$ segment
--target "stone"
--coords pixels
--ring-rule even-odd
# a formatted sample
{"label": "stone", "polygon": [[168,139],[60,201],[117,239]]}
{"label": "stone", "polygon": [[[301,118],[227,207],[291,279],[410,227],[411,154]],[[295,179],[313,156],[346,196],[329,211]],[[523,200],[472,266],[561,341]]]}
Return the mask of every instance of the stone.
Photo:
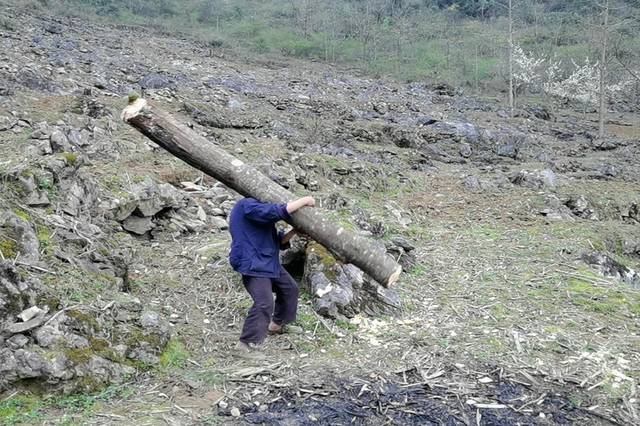
{"label": "stone", "polygon": [[375,315],[393,312],[401,307],[401,300],[395,291],[391,289],[386,289],[368,277],[356,266],[339,262],[325,249],[317,243],[310,243],[305,249],[304,270],[302,281],[302,286],[313,299],[314,309],[321,315],[335,319],[351,318],[360,313]]}
{"label": "stone", "polygon": [[613,165],[609,164],[605,164],[600,167],[599,166],[598,172],[601,176],[607,178],[616,177],[618,174],[618,169]]}
{"label": "stone", "polygon": [[16,315],[24,322],[28,321],[37,316],[44,315],[46,312],[38,307],[37,306],[33,306],[33,307],[23,310],[20,314]]}
{"label": "stone", "polygon": [[63,333],[58,327],[51,325],[45,325],[36,330],[33,334],[38,345],[47,348],[52,347],[59,343],[64,341]]}
{"label": "stone", "polygon": [[537,189],[548,188],[554,188],[557,184],[557,179],[555,173],[549,169],[545,169],[543,170],[533,170],[535,171],[522,170],[510,176],[510,181],[514,184],[521,186]]}
{"label": "stone", "polygon": [[25,322],[14,323],[9,325],[5,327],[5,331],[11,334],[22,333],[28,331],[37,327],[44,323],[45,320],[44,315],[42,315]]}
{"label": "stone", "polygon": [[138,83],[142,89],[160,89],[171,86],[172,84],[171,80],[167,77],[163,75],[154,73],[144,76]]}
{"label": "stone", "polygon": [[636,288],[640,289],[640,273],[623,265],[604,253],[599,252],[583,253],[582,260],[587,264],[596,268],[599,272],[605,276],[609,276],[624,282]]}
{"label": "stone", "polygon": [[29,343],[30,339],[23,334],[15,334],[8,339],[7,338],[6,344],[10,349],[15,350],[22,348],[28,343]]}
{"label": "stone", "polygon": [[76,129],[72,129],[68,135],[68,141],[74,145],[80,147],[84,147],[89,145],[89,138],[90,134],[85,128],[80,131]]}
{"label": "stone", "polygon": [[511,143],[504,145],[498,147],[497,152],[496,152],[498,156],[506,157],[514,159],[516,159],[518,155],[518,148],[515,144]]}
{"label": "stone", "polygon": [[153,311],[144,311],[141,315],[139,321],[142,327],[146,329],[152,328],[156,328],[160,326],[160,317],[158,313]]}
{"label": "stone", "polygon": [[576,197],[572,196],[563,204],[571,210],[572,214],[581,218],[594,220],[598,220],[598,216],[596,212],[591,207],[589,202],[582,196],[578,196]]}
{"label": "stone", "polygon": [[482,186],[477,176],[468,176],[464,179],[463,183],[466,188],[473,190],[477,190],[482,189]]}
{"label": "stone", "polygon": [[57,129],[52,132],[50,136],[50,140],[51,148],[53,152],[70,152],[73,150],[71,145],[68,140],[67,136],[60,130]]}
{"label": "stone", "polygon": [[118,220],[124,220],[135,211],[142,217],[151,217],[165,209],[178,209],[184,206],[184,196],[181,192],[171,185],[166,183],[158,185],[151,181],[146,181],[133,188],[131,198],[119,208],[117,216]]}
{"label": "stone", "polygon": [[25,201],[26,204],[31,207],[48,207],[51,203],[49,199],[48,194],[44,191],[40,190],[36,190],[31,192]]}
{"label": "stone", "polygon": [[228,229],[229,226],[227,220],[220,216],[215,216],[210,218],[210,221],[214,227],[220,230],[224,230]]}
{"label": "stone", "polygon": [[17,121],[15,118],[11,117],[4,116],[0,116],[0,131],[6,131],[11,129],[15,126],[17,125]]}
{"label": "stone", "polygon": [[391,238],[391,242],[405,250],[407,253],[412,251],[416,248],[414,244],[412,244],[409,240],[404,237],[400,236],[395,236]]}
{"label": "stone", "polygon": [[122,225],[124,229],[135,234],[139,235],[143,235],[155,228],[156,226],[152,221],[151,217],[140,217],[132,215],[128,217],[123,221]]}
{"label": "stone", "polygon": [[459,150],[460,157],[461,156],[464,158],[469,158],[472,154],[472,150],[471,145],[470,145],[467,143],[462,143]]}
{"label": "stone", "polygon": [[24,262],[37,262],[40,258],[39,250],[40,246],[35,230],[31,224],[11,211],[0,211],[0,229],[4,229],[4,233],[14,242],[16,254],[20,255],[20,260]]}
{"label": "stone", "polygon": [[530,113],[534,116],[539,119],[548,121],[553,119],[553,115],[549,112],[547,108],[543,106],[534,106],[526,108],[526,111]]}

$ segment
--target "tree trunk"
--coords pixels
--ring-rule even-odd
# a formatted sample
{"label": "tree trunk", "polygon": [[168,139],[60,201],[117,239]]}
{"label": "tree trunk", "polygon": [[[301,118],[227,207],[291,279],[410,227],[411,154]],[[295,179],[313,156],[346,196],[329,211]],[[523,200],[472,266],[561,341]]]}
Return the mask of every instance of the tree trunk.
{"label": "tree trunk", "polygon": [[[146,108],[146,100],[138,99],[127,107],[122,114],[123,120],[175,156],[213,177],[244,196],[272,203],[286,203],[296,198],[292,193],[277,184],[251,166],[234,157],[188,127],[177,122],[171,115],[156,108]],[[358,267],[385,287],[389,287],[399,278],[402,268],[393,258],[386,253],[386,249],[373,243],[367,239],[329,221],[319,209],[304,208],[292,214],[292,223],[295,228],[306,234],[330,250],[346,263],[351,263]]]}
{"label": "tree trunk", "polygon": [[601,52],[599,72],[599,128],[599,133],[598,131],[599,138],[603,138],[605,134],[605,118],[607,110],[606,93],[607,56],[607,38],[609,9],[609,1],[607,0],[604,6],[603,15],[603,22],[601,34],[602,39],[601,48]]}
{"label": "tree trunk", "polygon": [[508,51],[509,59],[508,57],[509,75],[509,101],[510,117],[514,117],[514,98],[513,75],[513,29],[512,0],[509,0],[508,10],[509,30],[509,47]]}

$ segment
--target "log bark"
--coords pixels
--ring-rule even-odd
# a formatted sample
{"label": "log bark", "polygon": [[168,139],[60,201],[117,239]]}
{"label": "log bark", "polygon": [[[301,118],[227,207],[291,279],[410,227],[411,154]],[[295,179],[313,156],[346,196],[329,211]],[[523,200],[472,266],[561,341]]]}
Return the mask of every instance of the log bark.
{"label": "log bark", "polygon": [[[170,153],[218,180],[245,197],[252,197],[263,202],[282,203],[293,201],[296,197],[251,166],[236,158],[186,126],[177,122],[172,116],[156,107],[150,108],[144,99],[138,99],[122,111],[122,119]],[[385,248],[374,243],[366,238],[333,223],[319,209],[306,207],[292,214],[292,225],[296,228],[327,248],[345,263],[352,263],[385,287],[389,287],[399,278],[402,268],[392,257],[387,254]]]}

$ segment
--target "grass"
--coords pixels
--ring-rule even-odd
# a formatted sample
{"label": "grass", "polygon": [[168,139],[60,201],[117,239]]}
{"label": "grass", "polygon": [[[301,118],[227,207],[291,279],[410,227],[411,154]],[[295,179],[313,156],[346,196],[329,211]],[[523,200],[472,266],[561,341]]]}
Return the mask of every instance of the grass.
{"label": "grass", "polygon": [[160,358],[160,364],[163,368],[168,369],[179,369],[184,367],[186,362],[189,357],[189,353],[186,349],[183,343],[177,340],[173,339],[170,340]]}
{"label": "grass", "polygon": [[133,389],[125,385],[115,385],[107,387],[96,393],[90,394],[50,395],[20,394],[0,402],[0,425],[5,426],[27,424],[40,424],[45,418],[45,411],[60,410],[64,413],[62,417],[58,419],[59,424],[81,424],[80,418],[89,417],[99,406],[117,398],[125,398],[133,394]]}

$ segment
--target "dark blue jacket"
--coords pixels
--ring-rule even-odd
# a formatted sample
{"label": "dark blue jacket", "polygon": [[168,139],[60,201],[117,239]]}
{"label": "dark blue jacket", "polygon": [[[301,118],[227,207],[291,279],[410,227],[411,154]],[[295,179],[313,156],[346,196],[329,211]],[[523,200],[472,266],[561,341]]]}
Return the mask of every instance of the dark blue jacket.
{"label": "dark blue jacket", "polygon": [[229,227],[232,239],[229,261],[234,270],[243,275],[258,277],[276,278],[280,276],[279,250],[287,248],[281,244],[283,233],[276,230],[275,223],[281,220],[290,221],[291,217],[286,208],[286,204],[275,204],[263,203],[252,198],[244,198],[237,203],[231,211]]}

